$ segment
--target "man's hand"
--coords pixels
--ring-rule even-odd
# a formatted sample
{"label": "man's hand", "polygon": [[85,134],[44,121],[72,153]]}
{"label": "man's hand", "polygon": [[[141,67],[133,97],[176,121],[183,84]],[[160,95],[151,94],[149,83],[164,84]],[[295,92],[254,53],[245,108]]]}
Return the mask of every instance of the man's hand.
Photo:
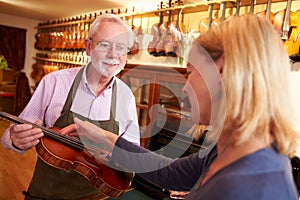
{"label": "man's hand", "polygon": [[[37,128],[30,124],[16,124],[18,125],[14,125],[9,128],[10,134],[10,138],[12,141],[13,146],[19,149],[20,150],[27,150],[38,144],[40,142],[40,138],[44,136],[44,134],[40,128]],[[41,125],[42,124],[40,120],[39,120],[35,122],[36,124]]]}

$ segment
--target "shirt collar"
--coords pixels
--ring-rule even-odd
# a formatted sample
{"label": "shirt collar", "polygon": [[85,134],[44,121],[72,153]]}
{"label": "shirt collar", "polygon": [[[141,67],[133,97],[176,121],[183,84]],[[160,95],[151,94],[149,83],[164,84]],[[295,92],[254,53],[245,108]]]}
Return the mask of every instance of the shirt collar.
{"label": "shirt collar", "polygon": [[[92,63],[89,63],[84,69],[82,79],[83,84],[84,82],[85,88],[86,88],[93,93],[94,93],[90,88],[88,84],[87,77],[87,68],[91,66],[89,65]],[[109,83],[107,87],[103,92],[101,95],[105,96],[110,89],[112,89],[113,83],[115,82],[116,78],[117,77],[113,76]]]}

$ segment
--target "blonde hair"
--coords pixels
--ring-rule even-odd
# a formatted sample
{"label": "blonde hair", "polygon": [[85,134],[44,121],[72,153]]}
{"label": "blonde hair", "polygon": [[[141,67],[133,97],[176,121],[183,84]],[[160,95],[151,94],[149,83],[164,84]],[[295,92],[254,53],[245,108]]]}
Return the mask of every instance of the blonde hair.
{"label": "blonde hair", "polygon": [[[103,21],[115,22],[123,26],[127,32],[128,34],[128,47],[130,48],[133,46],[134,42],[134,37],[135,37],[134,33],[131,28],[126,22],[122,21],[122,19],[116,15],[114,14],[105,14],[98,16],[93,22],[91,26],[89,31],[88,36],[90,38],[94,35],[98,28],[100,26]],[[108,28],[110,27],[105,27]]]}
{"label": "blonde hair", "polygon": [[226,94],[221,96],[226,99],[222,101],[224,109],[226,109],[225,118],[222,134],[233,137],[233,145],[241,145],[255,137],[270,143],[274,137],[279,153],[291,156],[296,152],[299,134],[296,130],[296,124],[293,117],[293,111],[291,107],[291,102],[289,86],[289,77],[290,65],[288,55],[282,41],[268,20],[259,16],[249,14],[244,16],[233,17],[219,26],[213,27],[205,33],[200,35],[195,41],[201,45],[208,53],[214,61],[224,54],[224,64],[222,72],[222,78]]}

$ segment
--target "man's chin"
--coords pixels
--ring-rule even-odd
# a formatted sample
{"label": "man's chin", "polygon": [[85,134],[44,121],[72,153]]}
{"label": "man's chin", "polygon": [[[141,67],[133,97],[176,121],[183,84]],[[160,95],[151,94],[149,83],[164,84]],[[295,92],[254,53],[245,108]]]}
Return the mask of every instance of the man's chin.
{"label": "man's chin", "polygon": [[96,69],[100,75],[101,76],[105,77],[110,78],[118,74],[121,70],[122,69],[117,68],[119,69],[112,69],[108,68],[104,69],[96,68]]}
{"label": "man's chin", "polygon": [[108,75],[108,77],[112,77],[118,74],[118,72],[119,74],[121,70],[117,69],[112,71],[107,71],[104,73]]}
{"label": "man's chin", "polygon": [[111,78],[116,75],[118,74],[114,72],[106,72],[108,71],[100,73],[102,77]]}

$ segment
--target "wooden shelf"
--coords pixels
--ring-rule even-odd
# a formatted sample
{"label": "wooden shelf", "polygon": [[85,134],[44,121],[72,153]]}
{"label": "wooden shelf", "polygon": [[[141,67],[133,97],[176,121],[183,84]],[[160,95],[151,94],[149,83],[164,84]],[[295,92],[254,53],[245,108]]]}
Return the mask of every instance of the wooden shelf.
{"label": "wooden shelf", "polygon": [[[220,4],[223,2],[228,2],[228,6],[227,4],[226,9],[228,8],[232,8],[236,7],[236,0],[215,0],[211,1],[204,2],[206,1],[204,1],[200,3],[194,4],[188,4],[177,6],[151,11],[145,12],[135,12],[128,14],[121,14],[118,16],[125,17],[132,17],[130,16],[139,17],[144,17],[159,16],[159,15],[162,11],[166,17],[167,16],[167,12],[170,11],[175,11],[182,10],[182,13],[185,14],[190,13],[203,12],[208,10],[208,5],[210,4],[214,4],[214,5],[213,9],[216,10],[220,9]],[[250,6],[251,2],[251,0],[242,0],[241,3],[241,7],[246,6]],[[267,4],[267,0],[256,0],[255,6],[256,5]],[[272,0],[272,3],[285,2],[285,0]]]}
{"label": "wooden shelf", "polygon": [[77,65],[85,65],[85,63],[81,62],[67,61],[63,61],[58,59],[44,58],[33,57],[33,59],[42,61],[46,61],[60,63],[70,64]]}
{"label": "wooden shelf", "polygon": [[[174,11],[179,12],[177,11],[182,11],[182,14],[195,13],[200,12],[204,12],[208,10],[208,5],[210,4],[214,4],[213,9],[213,10],[217,10],[220,9],[220,4],[223,2],[231,2],[226,6],[226,10],[228,8],[232,8],[236,7],[236,0],[214,0],[212,1],[202,1],[201,3],[193,4],[188,4],[160,9],[144,12],[137,12],[125,13],[117,14],[122,18],[126,18],[127,20],[131,18],[132,16],[135,17],[150,17],[159,16],[160,13],[162,13],[166,16],[167,16],[169,11],[173,12]],[[47,22],[50,23],[50,24],[37,26],[36,28],[39,29],[50,28],[64,26],[72,25],[81,23],[92,22],[95,18],[95,13],[89,13],[89,19],[71,21],[71,22],[56,23],[52,24],[54,22]],[[251,0],[242,0],[240,6],[242,7],[246,6],[250,6],[251,2]],[[255,6],[256,5],[258,5],[267,4],[267,0],[256,0]],[[275,3],[282,2],[286,2],[286,0],[272,0],[272,4]]]}
{"label": "wooden shelf", "polygon": [[44,29],[45,28],[51,28],[65,26],[77,24],[89,22],[91,22],[95,19],[87,19],[85,20],[78,20],[69,22],[59,23],[52,24],[46,25],[41,25],[37,27],[35,27],[36,29],[40,28]]}

